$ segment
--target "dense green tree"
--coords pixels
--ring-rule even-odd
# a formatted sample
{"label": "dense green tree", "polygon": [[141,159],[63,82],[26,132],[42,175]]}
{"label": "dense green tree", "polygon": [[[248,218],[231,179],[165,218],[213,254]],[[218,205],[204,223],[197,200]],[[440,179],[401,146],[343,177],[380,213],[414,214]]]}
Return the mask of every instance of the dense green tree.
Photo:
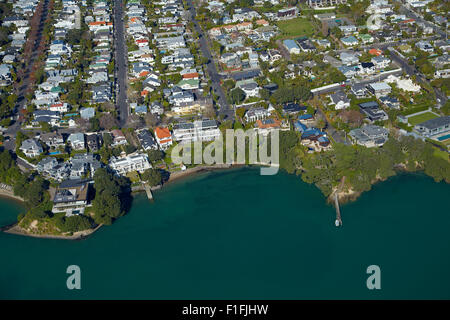
{"label": "dense green tree", "polygon": [[162,180],[162,177],[160,171],[157,169],[156,169],[150,168],[152,169],[148,169],[141,174],[142,181],[143,180],[150,184],[148,185],[155,186],[161,184]]}
{"label": "dense green tree", "polygon": [[238,104],[244,101],[245,97],[246,97],[245,93],[242,89],[238,88],[235,88],[230,92],[230,96],[231,100],[234,104]]}
{"label": "dense green tree", "polygon": [[148,157],[151,162],[153,162],[161,160],[164,158],[164,153],[162,151],[158,150],[150,150],[148,153]]}
{"label": "dense green tree", "polygon": [[110,224],[117,218],[126,213],[130,203],[130,195],[129,180],[115,175],[104,168],[101,168],[95,171],[94,178],[95,197],[92,202],[92,206],[94,211],[94,219],[96,223]]}

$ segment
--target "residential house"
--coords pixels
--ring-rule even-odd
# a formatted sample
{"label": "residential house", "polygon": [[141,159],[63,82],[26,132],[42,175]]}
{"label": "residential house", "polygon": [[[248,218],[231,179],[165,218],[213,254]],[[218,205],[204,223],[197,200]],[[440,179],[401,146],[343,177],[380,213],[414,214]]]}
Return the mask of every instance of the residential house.
{"label": "residential house", "polygon": [[440,141],[446,140],[450,138],[450,116],[443,116],[438,118],[432,119],[418,124],[414,127],[414,131],[415,131],[422,136]]}
{"label": "residential house", "polygon": [[124,145],[128,143],[125,136],[122,131],[118,129],[115,129],[111,131],[111,133],[113,140],[112,146],[115,147],[115,146]]}
{"label": "residential house", "polygon": [[382,96],[385,96],[390,94],[392,90],[391,86],[388,84],[384,82],[378,82],[374,83],[371,83],[367,86],[368,90],[378,98]]}
{"label": "residential house", "polygon": [[374,125],[364,125],[363,127],[351,130],[349,135],[355,143],[367,147],[378,147],[383,145],[387,141],[389,132],[386,128]]}
{"label": "residential house", "polygon": [[391,62],[392,61],[388,58],[380,55],[381,56],[376,56],[371,59],[371,61],[375,66],[378,69],[384,69],[388,67]]}
{"label": "residential house", "polygon": [[359,104],[360,110],[362,113],[366,115],[367,119],[371,121],[371,122],[388,120],[388,116],[384,110],[380,109],[378,103],[375,101],[369,101],[371,102],[367,102]]}
{"label": "residential house", "polygon": [[141,173],[148,169],[152,168],[150,163],[146,154],[131,154],[122,158],[118,158],[113,156],[110,160],[109,163],[110,168],[118,174],[123,175],[127,174],[128,172],[137,171]]}
{"label": "residential house", "polygon": [[51,133],[42,133],[39,138],[39,139],[49,147],[57,148],[61,146],[64,146],[64,141],[63,136],[59,133],[53,132],[49,132]]}
{"label": "residential house", "polygon": [[81,150],[85,149],[85,141],[84,134],[82,133],[74,133],[70,134],[67,140],[70,144],[73,150]]}
{"label": "residential house", "polygon": [[288,40],[284,40],[283,43],[286,48],[290,54],[300,54],[300,52],[301,52],[299,47],[295,41],[290,39],[286,39]]}
{"label": "residential house", "polygon": [[27,139],[22,142],[22,143],[19,149],[26,155],[24,156],[31,158],[36,157],[43,153],[43,149],[39,141],[38,141],[34,139]]}
{"label": "residential house", "polygon": [[166,149],[171,145],[172,145],[172,136],[169,129],[167,128],[160,127],[156,127],[154,131],[154,134],[157,142],[161,149],[165,150]]}
{"label": "residential house", "polygon": [[254,122],[258,120],[262,120],[266,118],[270,117],[271,114],[267,109],[259,107],[260,108],[253,108],[249,110],[245,113],[244,118],[246,122]]}
{"label": "residential house", "polygon": [[346,46],[354,46],[358,44],[358,40],[353,36],[347,36],[349,37],[344,37],[340,39],[342,43]]}
{"label": "residential house", "polygon": [[100,145],[99,140],[99,136],[95,133],[89,133],[91,134],[86,134],[86,141],[88,148],[90,152],[95,152],[99,150]]}
{"label": "residential house", "polygon": [[145,129],[144,129],[137,132],[137,136],[140,142],[142,147],[145,151],[152,150],[156,150],[158,149],[158,145],[156,141],[149,131]]}
{"label": "residential house", "polygon": [[67,217],[76,214],[80,214],[84,213],[85,208],[88,203],[89,197],[89,189],[90,184],[88,180],[76,179],[74,180],[66,180],[61,183],[55,192],[54,196],[52,200],[53,204],[52,212],[55,213],[65,212]]}
{"label": "residential house", "polygon": [[350,107],[350,101],[345,93],[341,90],[338,91],[330,95],[331,102],[330,104],[335,106],[335,109],[338,110],[344,109]]}

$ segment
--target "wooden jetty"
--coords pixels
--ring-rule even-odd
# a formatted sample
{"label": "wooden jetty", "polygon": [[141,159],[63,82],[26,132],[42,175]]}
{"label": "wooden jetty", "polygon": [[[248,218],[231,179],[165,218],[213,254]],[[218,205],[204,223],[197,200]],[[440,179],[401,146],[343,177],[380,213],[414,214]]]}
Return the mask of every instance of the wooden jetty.
{"label": "wooden jetty", "polygon": [[143,183],[144,188],[147,195],[147,197],[149,200],[153,200],[153,195],[150,187],[147,183]]}
{"label": "wooden jetty", "polygon": [[336,214],[336,218],[335,223],[336,227],[342,226],[342,221],[341,217],[339,204],[338,195],[339,194],[335,193],[335,202]]}
{"label": "wooden jetty", "polygon": [[343,189],[346,177],[344,176],[343,176],[340,184],[334,194],[335,207],[336,211],[336,216],[335,223],[336,227],[342,226],[342,220],[340,211],[338,195],[341,190]]}

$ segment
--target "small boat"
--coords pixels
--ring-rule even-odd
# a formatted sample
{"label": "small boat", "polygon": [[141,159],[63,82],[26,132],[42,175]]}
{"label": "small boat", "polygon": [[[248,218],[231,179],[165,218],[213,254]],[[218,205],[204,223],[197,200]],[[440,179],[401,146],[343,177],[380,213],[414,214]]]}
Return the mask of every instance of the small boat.
{"label": "small boat", "polygon": [[338,227],[342,224],[341,223],[337,218],[335,221],[335,226]]}

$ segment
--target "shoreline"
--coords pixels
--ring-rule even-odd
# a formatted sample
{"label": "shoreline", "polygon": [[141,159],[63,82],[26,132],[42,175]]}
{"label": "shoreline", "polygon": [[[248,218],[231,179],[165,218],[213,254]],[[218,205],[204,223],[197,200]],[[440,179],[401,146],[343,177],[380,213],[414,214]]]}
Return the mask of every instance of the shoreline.
{"label": "shoreline", "polygon": [[54,235],[38,234],[34,234],[30,233],[23,229],[16,223],[15,224],[1,228],[4,233],[30,237],[46,239],[65,240],[82,240],[86,238],[94,233],[104,225],[102,223],[94,228],[76,232],[74,234],[65,236],[63,235]]}
{"label": "shoreline", "polygon": [[[205,165],[189,168],[183,171],[178,171],[170,175],[168,180],[162,185],[151,187],[152,191],[163,189],[166,184],[173,183],[196,175],[200,173],[204,173],[214,171],[242,168],[247,165],[242,164],[219,164],[214,165]],[[0,225],[0,230],[6,233],[30,237],[47,239],[70,240],[83,240],[94,233],[104,225],[101,224],[94,228],[77,232],[69,236],[57,235],[35,234],[30,233],[19,227],[17,221],[16,223],[1,227]],[[335,187],[331,194],[326,198],[326,202],[334,207],[334,196],[337,192],[339,204],[343,205],[356,201],[365,191],[356,191],[351,188],[344,191],[338,191],[339,187]],[[0,198],[3,197],[17,201],[24,202],[22,198],[14,195],[12,191],[4,189],[0,189]],[[395,174],[393,177],[399,174],[413,174],[418,171],[407,170],[405,166],[398,166]],[[145,192],[142,186],[139,186],[131,189],[131,194]],[[371,182],[371,187],[381,182],[387,181],[390,177],[384,179],[378,178]]]}
{"label": "shoreline", "polygon": [[[167,185],[187,178],[192,177],[198,174],[203,173],[214,171],[234,169],[243,167],[246,165],[238,164],[218,164],[214,165],[205,165],[189,168],[183,171],[178,171],[170,174],[169,178],[166,182],[161,185],[150,187],[151,191],[162,190]],[[142,186],[133,187],[131,193],[136,193],[145,192]]]}
{"label": "shoreline", "polygon": [[175,182],[176,181],[181,180],[190,176],[193,176],[199,173],[206,172],[221,170],[225,170],[239,168],[246,166],[242,164],[216,164],[214,165],[204,165],[186,169],[186,170],[182,171],[178,171],[170,175],[168,180],[164,185]]}
{"label": "shoreline", "polygon": [[21,202],[24,202],[24,199],[22,197],[14,195],[13,191],[2,188],[0,188],[0,197],[2,197],[14,200]]}

